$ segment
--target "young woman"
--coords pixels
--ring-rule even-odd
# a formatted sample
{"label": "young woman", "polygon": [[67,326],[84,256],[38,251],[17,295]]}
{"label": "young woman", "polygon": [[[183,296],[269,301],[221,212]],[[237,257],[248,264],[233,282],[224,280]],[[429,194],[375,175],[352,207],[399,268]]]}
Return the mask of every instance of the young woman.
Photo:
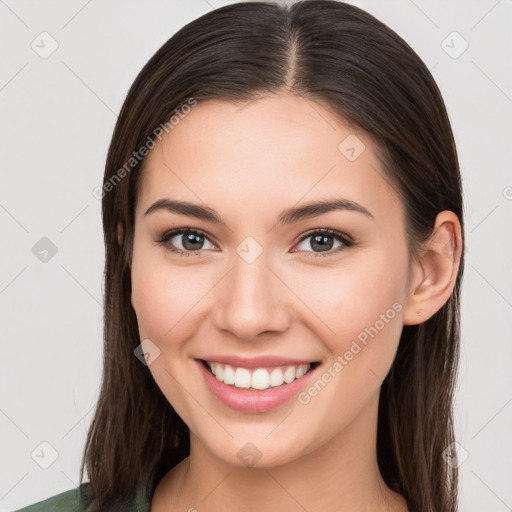
{"label": "young woman", "polygon": [[452,399],[459,348],[459,303],[463,264],[463,204],[456,148],[442,97],[429,71],[412,49],[393,31],[363,10],[340,2],[319,0],[284,5],[254,2],[240,3],[214,10],[185,26],[162,46],[139,73],[126,98],[111,141],[101,193],[106,254],[104,305],[104,373],[97,408],[87,439],[80,475],[86,471],[91,482],[23,510],[268,511],[383,511],[454,512],[457,506],[457,471],[453,459]]}

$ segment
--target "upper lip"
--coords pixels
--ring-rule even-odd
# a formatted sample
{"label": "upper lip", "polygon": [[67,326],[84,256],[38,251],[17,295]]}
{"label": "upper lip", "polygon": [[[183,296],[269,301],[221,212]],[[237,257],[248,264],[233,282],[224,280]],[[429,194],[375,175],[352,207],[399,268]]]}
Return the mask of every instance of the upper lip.
{"label": "upper lip", "polygon": [[298,366],[315,362],[315,361],[304,359],[297,359],[285,357],[271,356],[261,356],[250,358],[231,355],[214,355],[202,358],[203,361],[223,363],[235,367],[239,367],[251,369],[280,366]]}

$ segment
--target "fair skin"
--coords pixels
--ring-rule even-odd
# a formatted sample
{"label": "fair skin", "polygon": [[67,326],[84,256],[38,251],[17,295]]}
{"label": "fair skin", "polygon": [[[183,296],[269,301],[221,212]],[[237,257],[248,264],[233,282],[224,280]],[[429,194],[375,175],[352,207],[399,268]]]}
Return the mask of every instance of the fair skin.
{"label": "fair skin", "polygon": [[[366,134],[349,127],[320,105],[298,97],[270,95],[242,106],[220,101],[200,103],[149,153],[136,207],[132,273],[132,304],[136,312],[141,340],[149,338],[161,352],[148,367],[160,389],[191,430],[191,454],[160,481],[151,504],[151,512],[182,510],[213,511],[407,511],[405,500],[385,485],[378,468],[376,454],[377,412],[380,387],[393,361],[403,326],[425,322],[447,301],[454,287],[460,258],[461,232],[457,216],[449,211],[439,213],[432,238],[426,244],[418,261],[410,261],[406,245],[403,204],[380,170],[373,143]],[[294,397],[274,409],[262,412],[239,411],[226,406],[209,390],[196,361],[212,354],[291,356],[320,363],[314,380],[304,380],[306,392],[366,328],[376,325],[382,314],[388,315],[379,330],[345,366],[306,404]],[[312,202],[340,198],[356,202],[372,214],[342,209],[280,225],[276,221],[282,210]],[[225,225],[160,209],[144,215],[154,202],[166,198],[192,202],[215,210]],[[154,243],[168,230],[186,227],[204,232],[200,251],[186,246],[187,234],[176,235],[165,244]],[[324,253],[314,243],[314,230],[328,228],[338,231],[356,242],[351,247],[326,234],[333,247]],[[337,146],[351,133],[367,146],[360,156],[350,162]],[[249,264],[236,249],[249,236],[263,251]],[[249,441],[260,457],[249,467],[239,455]],[[185,256],[169,251],[171,245],[194,254]]]}

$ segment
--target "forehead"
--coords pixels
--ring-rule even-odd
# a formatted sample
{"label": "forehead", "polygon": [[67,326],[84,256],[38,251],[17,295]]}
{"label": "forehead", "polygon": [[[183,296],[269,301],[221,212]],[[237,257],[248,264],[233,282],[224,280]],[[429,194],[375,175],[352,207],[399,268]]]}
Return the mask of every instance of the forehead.
{"label": "forehead", "polygon": [[146,158],[144,176],[140,186],[137,204],[137,216],[141,216],[152,203],[165,197],[204,203],[231,219],[248,220],[257,211],[261,219],[268,212],[270,222],[276,219],[274,214],[284,207],[319,199],[344,198],[360,203],[374,214],[384,213],[399,218],[402,214],[402,206],[396,193],[383,173],[375,152],[375,147],[367,134],[350,126],[328,109],[313,101],[299,97],[270,95],[247,103],[239,104],[216,100],[199,103],[174,126],[150,152]]}

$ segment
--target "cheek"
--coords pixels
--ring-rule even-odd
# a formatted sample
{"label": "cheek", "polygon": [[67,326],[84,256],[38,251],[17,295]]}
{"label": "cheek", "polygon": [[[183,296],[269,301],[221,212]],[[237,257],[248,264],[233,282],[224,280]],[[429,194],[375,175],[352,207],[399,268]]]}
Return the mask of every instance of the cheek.
{"label": "cheek", "polygon": [[348,263],[336,269],[330,268],[324,272],[304,273],[299,280],[295,279],[297,294],[302,297],[310,309],[326,327],[336,341],[332,349],[343,349],[344,343],[377,323],[377,329],[382,330],[382,320],[388,325],[387,320],[394,320],[401,317],[400,312],[407,275],[405,269],[406,263],[399,256],[395,258],[381,256],[370,261],[369,257],[357,264]]}
{"label": "cheek", "polygon": [[[141,271],[135,267],[132,273],[132,291],[133,305],[136,312],[140,332],[146,337],[155,338],[160,344],[169,337],[176,338],[176,331],[180,330],[180,319],[186,316],[192,305],[197,302],[198,292],[183,279],[179,272],[173,273],[167,272],[159,272],[157,268],[145,269]],[[187,323],[191,319],[187,316]]]}
{"label": "cheek", "polygon": [[[403,326],[402,317],[403,285],[407,277],[404,269],[407,262],[398,257],[395,262],[390,258],[375,258],[373,266],[366,262],[360,266],[350,265],[345,273],[342,268],[337,279],[317,278],[308,282],[309,294],[316,306],[310,308],[317,313],[323,325],[327,325],[329,329],[321,328],[321,332],[328,332],[322,340],[330,355],[325,365],[325,370],[314,383],[299,396],[299,402],[305,405],[305,412],[311,404],[318,413],[316,417],[304,421],[312,421],[327,437],[339,430],[340,425],[348,425],[375,396],[388,372],[395,357]],[[320,332],[317,318],[315,331]]]}
{"label": "cheek", "polygon": [[[187,341],[194,337],[198,323],[194,319],[195,307],[206,292],[190,274],[182,269],[172,269],[163,257],[155,258],[154,251],[134,251],[132,270],[132,299],[137,318],[140,340],[149,339],[158,347],[159,354],[149,366],[153,378],[169,402],[181,417],[190,425],[195,425],[194,404],[189,401],[177,382],[187,382],[187,370],[184,364]],[[187,387],[194,395],[198,392],[194,388],[195,383],[189,383]]]}
{"label": "cheek", "polygon": [[407,254],[399,251],[369,255],[360,261],[351,261],[337,269],[329,268],[324,274],[316,272],[314,276],[301,278],[301,289],[296,295],[308,298],[308,305],[316,316],[312,318],[310,328],[319,333],[324,333],[322,341],[329,354],[327,364],[330,374],[324,376],[329,390],[317,402],[329,408],[329,403],[343,403],[349,406],[342,416],[353,408],[352,414],[376,393],[388,372],[395,357],[403,327],[402,316],[404,289],[407,277]]}
{"label": "cheek", "polygon": [[161,350],[169,351],[177,349],[193,336],[197,325],[197,318],[200,313],[202,301],[207,300],[208,293],[215,285],[215,277],[206,266],[178,266],[168,261],[162,249],[148,248],[135,248],[133,257],[132,270],[132,304],[136,313],[141,338],[149,338],[155,341]]}

